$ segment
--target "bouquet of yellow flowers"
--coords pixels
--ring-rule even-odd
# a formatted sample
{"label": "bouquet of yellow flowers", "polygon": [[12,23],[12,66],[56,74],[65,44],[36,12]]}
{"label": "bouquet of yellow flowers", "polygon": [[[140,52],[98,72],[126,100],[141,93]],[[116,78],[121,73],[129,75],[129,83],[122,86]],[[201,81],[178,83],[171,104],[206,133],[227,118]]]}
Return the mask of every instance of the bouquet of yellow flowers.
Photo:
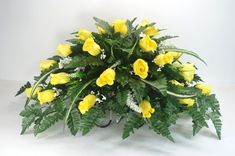
{"label": "bouquet of yellow flowers", "polygon": [[196,68],[194,64],[188,63],[184,63],[180,61],[181,56],[187,54],[195,57],[205,63],[196,53],[167,44],[166,40],[177,37],[178,36],[161,36],[159,35],[162,30],[157,28],[154,23],[144,20],[139,25],[134,25],[136,18],[132,20],[115,20],[112,25],[101,19],[94,17],[98,32],[90,32],[82,27],[78,32],[71,33],[75,37],[66,41],[70,44],[65,43],[59,44],[56,50],[57,55],[40,62],[40,68],[41,72],[39,76],[34,77],[35,83],[28,82],[20,88],[16,95],[26,92],[27,99],[24,108],[20,114],[22,117],[22,134],[33,125],[33,132],[36,135],[44,131],[57,122],[63,120],[72,134],[76,135],[79,130],[85,136],[94,126],[103,127],[108,127],[113,120],[117,123],[124,122],[123,139],[127,138],[134,130],[146,125],[152,130],[161,135],[173,141],[169,127],[175,124],[181,113],[185,113],[192,117],[193,136],[197,133],[204,127],[208,127],[207,120],[211,120],[214,125],[219,139],[221,138],[221,125],[219,103],[214,94],[211,94],[211,86],[203,83],[202,79],[196,74]]}

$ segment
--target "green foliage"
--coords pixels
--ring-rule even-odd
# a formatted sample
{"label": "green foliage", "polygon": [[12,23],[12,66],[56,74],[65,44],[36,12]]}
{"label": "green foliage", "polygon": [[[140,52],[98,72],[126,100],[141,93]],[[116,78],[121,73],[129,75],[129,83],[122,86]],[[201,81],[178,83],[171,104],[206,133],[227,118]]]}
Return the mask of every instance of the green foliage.
{"label": "green foliage", "polygon": [[77,108],[76,108],[72,110],[67,121],[68,128],[69,128],[72,135],[76,135],[79,129],[80,123],[80,118],[81,118]]}
{"label": "green foliage", "polygon": [[154,88],[158,90],[160,91],[158,92],[160,92],[164,95],[166,95],[167,87],[167,81],[165,77],[161,77],[163,78],[159,78],[158,80],[151,81],[145,80],[141,80],[144,82],[148,84]]}
{"label": "green foliage", "polygon": [[99,18],[95,17],[92,18],[97,22],[96,25],[104,29],[106,33],[111,34],[113,32],[112,28],[109,24],[109,23]]}
{"label": "green foliage", "polygon": [[208,116],[212,121],[216,130],[217,135],[220,140],[221,138],[221,133],[222,125],[222,121],[220,119],[220,115],[216,112],[212,112],[208,114]]}
{"label": "green foliage", "polygon": [[104,61],[102,61],[97,57],[86,55],[88,56],[84,55],[78,55],[73,57],[71,62],[64,67],[65,69],[74,68],[80,67],[91,66],[100,66],[104,65],[103,62]]}
{"label": "green foliage", "polygon": [[190,51],[183,49],[178,48],[174,46],[165,46],[162,48],[166,51],[171,51],[184,53],[189,55],[193,56],[201,61],[205,64],[207,63],[196,53],[192,51]]}
{"label": "green foliage", "polygon": [[83,135],[87,134],[96,124],[98,120],[104,117],[104,114],[101,109],[97,108],[93,108],[89,110],[89,111],[82,115],[80,122],[80,127],[79,129],[81,130],[82,134]]}
{"label": "green foliage", "polygon": [[144,121],[142,117],[136,114],[133,114],[127,118],[127,122],[125,123],[123,132],[122,137],[124,139],[125,139],[130,136],[131,131],[133,133],[134,133],[134,129],[137,129],[141,127],[144,123]]}
{"label": "green foliage", "polygon": [[40,123],[35,125],[34,128],[34,135],[36,136],[38,134],[43,132],[50,127],[60,120],[62,120],[64,117],[65,116],[61,113],[56,112],[56,113],[48,115],[49,116],[44,116],[42,120],[41,119]]}
{"label": "green foliage", "polygon": [[116,95],[116,101],[117,101],[119,105],[123,106],[126,105],[127,98],[128,96],[128,92],[130,91],[126,90],[122,89],[123,90],[119,90]]}
{"label": "green foliage", "polygon": [[193,124],[193,135],[195,135],[204,127],[208,127],[208,126],[202,113],[195,107],[191,108],[189,110],[189,115],[191,115]]}
{"label": "green foliage", "polygon": [[31,86],[30,82],[28,82],[20,88],[17,92],[15,96],[17,96],[21,94],[25,91],[26,88],[30,88]]}
{"label": "green foliage", "polygon": [[135,79],[129,79],[129,84],[134,96],[134,98],[138,101],[136,102],[140,102],[146,94],[145,89],[146,86],[145,83]]}
{"label": "green foliage", "polygon": [[169,125],[165,123],[166,122],[160,120],[158,117],[154,116],[152,116],[149,121],[150,121],[150,125],[151,127],[149,128],[153,129],[157,134],[163,135],[162,136],[167,138],[171,141],[174,142],[174,140],[169,129]]}
{"label": "green foliage", "polygon": [[21,135],[25,133],[26,129],[30,127],[30,125],[34,122],[35,118],[35,116],[36,115],[32,114],[27,117],[23,117],[22,122],[22,128]]}
{"label": "green foliage", "polygon": [[154,39],[158,44],[169,39],[177,38],[179,36],[174,36],[166,35],[161,37],[160,37],[156,39]]}
{"label": "green foliage", "polygon": [[171,79],[178,80],[182,80],[182,76],[180,75],[179,70],[175,67],[172,65],[168,64],[166,65],[162,68],[162,72],[167,76],[168,80],[173,80]]}

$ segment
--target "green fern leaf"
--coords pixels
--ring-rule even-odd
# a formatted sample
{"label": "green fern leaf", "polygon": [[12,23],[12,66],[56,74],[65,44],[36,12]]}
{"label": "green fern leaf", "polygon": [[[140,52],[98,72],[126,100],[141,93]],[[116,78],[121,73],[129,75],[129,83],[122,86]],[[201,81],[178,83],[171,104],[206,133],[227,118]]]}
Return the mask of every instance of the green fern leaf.
{"label": "green fern leaf", "polygon": [[104,113],[102,112],[103,111],[97,108],[93,108],[89,110],[89,111],[82,115],[82,117],[80,121],[80,129],[82,133],[82,135],[84,135],[88,133],[96,124],[97,121],[103,117],[104,117]]}
{"label": "green fern leaf", "polygon": [[195,135],[204,127],[208,127],[208,126],[203,115],[200,111],[196,110],[198,109],[194,107],[195,108],[190,108],[189,111],[190,116],[191,114],[193,125],[193,135]]}
{"label": "green fern leaf", "polygon": [[29,115],[31,116],[25,117],[22,119],[22,130],[20,134],[21,134],[21,135],[25,133],[26,129],[30,127],[30,125],[34,122],[35,118],[35,115],[33,114]]}
{"label": "green fern leaf", "polygon": [[17,96],[21,94],[26,90],[24,89],[31,87],[31,86],[30,82],[28,82],[20,88],[17,92],[15,96]]}
{"label": "green fern leaf", "polygon": [[36,136],[38,134],[43,132],[50,127],[60,120],[62,120],[64,117],[64,115],[60,113],[56,113],[58,112],[54,113],[53,115],[49,115],[43,118],[40,123],[35,125],[34,128],[34,135]]}
{"label": "green fern leaf", "polygon": [[150,119],[151,128],[158,134],[162,135],[162,136],[167,138],[171,141],[174,142],[174,140],[169,129],[169,124],[163,121],[159,120],[156,116],[152,116]]}
{"label": "green fern leaf", "polygon": [[73,135],[75,136],[77,133],[79,129],[80,123],[80,115],[77,109],[73,109],[71,112],[67,121],[68,129],[69,127],[70,131],[72,134]]}
{"label": "green fern leaf", "polygon": [[222,122],[220,118],[220,115],[216,112],[212,112],[208,114],[208,117],[211,119],[216,130],[217,135],[220,140],[221,138],[221,132],[222,126]]}
{"label": "green fern leaf", "polygon": [[122,137],[124,139],[128,137],[129,137],[131,132],[134,133],[134,129],[138,129],[139,128],[144,124],[144,122],[143,118],[137,115],[138,114],[133,114],[132,116],[127,119],[127,121],[124,126],[124,129]]}

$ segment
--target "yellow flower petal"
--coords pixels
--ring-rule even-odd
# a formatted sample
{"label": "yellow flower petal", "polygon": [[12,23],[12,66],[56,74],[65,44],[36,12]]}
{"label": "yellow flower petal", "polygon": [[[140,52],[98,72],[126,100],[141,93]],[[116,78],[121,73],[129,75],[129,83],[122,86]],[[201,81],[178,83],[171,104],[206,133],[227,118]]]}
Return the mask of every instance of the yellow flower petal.
{"label": "yellow flower petal", "polygon": [[56,51],[57,54],[62,55],[66,57],[70,55],[72,53],[71,46],[68,44],[59,44]]}
{"label": "yellow flower petal", "polygon": [[139,107],[142,113],[143,118],[150,118],[151,117],[151,113],[152,115],[155,111],[155,109],[151,107],[151,105],[149,101],[145,100],[144,100],[140,102]]}
{"label": "yellow flower petal", "polygon": [[81,28],[77,34],[79,40],[80,39],[84,41],[89,38],[93,37],[92,36],[91,32],[90,32],[83,28]]}
{"label": "yellow flower petal", "polygon": [[135,75],[137,75],[143,79],[145,79],[148,75],[148,71],[149,69],[148,64],[145,60],[141,59],[138,59],[134,62],[133,67]]}
{"label": "yellow flower petal", "polygon": [[127,31],[126,20],[117,20],[115,21],[114,22],[114,32],[117,33],[117,32],[121,33],[121,35],[125,36],[126,35],[128,30]]}
{"label": "yellow flower petal", "polygon": [[96,101],[96,96],[91,94],[90,94],[85,97],[83,99],[79,104],[78,107],[79,111],[83,114],[87,112],[91,108],[95,105]]}
{"label": "yellow flower petal", "polygon": [[157,43],[148,36],[143,37],[139,42],[139,45],[142,50],[146,52],[154,52],[157,48]]}
{"label": "yellow flower petal", "polygon": [[115,76],[116,74],[114,70],[110,68],[109,68],[105,70],[99,77],[96,81],[96,83],[99,87],[103,87],[105,85],[112,85],[114,84]]}
{"label": "yellow flower petal", "polygon": [[203,92],[201,93],[207,96],[209,96],[211,93],[212,88],[211,85],[207,84],[197,84],[195,87],[201,90]]}
{"label": "yellow flower petal", "polygon": [[99,45],[95,42],[93,38],[90,38],[86,39],[84,44],[83,47],[83,51],[88,52],[90,55],[95,56],[96,56],[100,53],[101,49]]}
{"label": "yellow flower petal", "polygon": [[55,60],[43,60],[45,61],[41,61],[40,64],[40,69],[41,71],[46,70],[53,66],[53,65],[57,63]]}
{"label": "yellow flower petal", "polygon": [[68,74],[64,72],[60,72],[62,73],[53,74],[49,75],[51,76],[50,82],[52,85],[65,84],[69,82],[70,81],[69,74]]}
{"label": "yellow flower petal", "polygon": [[56,95],[54,90],[50,89],[40,92],[38,92],[38,99],[40,102],[40,104],[42,104],[50,102],[54,100],[55,96]]}

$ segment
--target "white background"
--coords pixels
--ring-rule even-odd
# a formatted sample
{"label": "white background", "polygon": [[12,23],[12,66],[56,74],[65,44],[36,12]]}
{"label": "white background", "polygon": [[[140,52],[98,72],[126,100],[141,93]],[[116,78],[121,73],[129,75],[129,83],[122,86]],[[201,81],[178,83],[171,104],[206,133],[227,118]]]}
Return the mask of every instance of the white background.
{"label": "white background", "polygon": [[[137,156],[142,155],[182,155],[198,155],[202,156],[213,155],[233,155],[235,142],[234,123],[235,113],[234,115],[235,75],[234,69],[235,65],[235,43],[234,39],[235,35],[235,0],[0,0],[0,119],[0,155],[32,155],[36,156],[49,155],[63,156],[68,155],[133,155]],[[202,63],[191,57],[184,57],[185,60],[189,60],[195,63],[199,69],[199,74],[208,82],[213,84],[213,90],[217,95],[221,105],[222,118],[223,122],[222,141],[217,141],[213,127],[209,129],[204,129],[196,136],[192,138],[191,131],[191,121],[188,119],[181,119],[172,129],[176,144],[172,143],[148,130],[145,128],[141,129],[125,141],[121,140],[122,125],[113,125],[109,128],[103,129],[96,128],[88,135],[84,137],[80,135],[74,137],[69,134],[68,130],[62,132],[60,124],[50,129],[45,133],[36,138],[33,137],[32,131],[28,130],[26,135],[20,136],[20,118],[18,114],[23,107],[25,96],[14,98],[13,96],[20,86],[27,80],[32,80],[32,76],[39,74],[39,61],[53,55],[58,44],[71,37],[70,32],[77,31],[80,27],[84,27],[91,31],[95,31],[93,16],[103,18],[111,22],[116,19],[132,18],[139,17],[138,21],[145,19],[156,22],[159,28],[167,28],[165,34],[178,35],[181,37],[170,41],[180,47],[198,52],[207,62],[209,66],[204,66]]]}
{"label": "white background", "polygon": [[84,27],[91,31],[95,30],[94,22],[92,18],[94,16],[106,19],[111,22],[116,19],[120,19],[138,17],[138,21],[145,19],[156,22],[159,28],[167,28],[164,34],[179,35],[180,38],[172,40],[177,46],[198,52],[199,55],[207,61],[208,67],[199,62],[194,59],[190,58],[199,68],[199,72],[204,79],[213,84],[235,84],[235,72],[234,72],[235,63],[234,59],[235,55],[235,43],[234,39],[235,35],[235,0],[0,0],[0,79],[11,80],[32,80],[33,75],[37,74],[40,71],[38,65],[41,60],[53,55],[58,44],[71,37],[70,32],[78,31],[80,27]]}

